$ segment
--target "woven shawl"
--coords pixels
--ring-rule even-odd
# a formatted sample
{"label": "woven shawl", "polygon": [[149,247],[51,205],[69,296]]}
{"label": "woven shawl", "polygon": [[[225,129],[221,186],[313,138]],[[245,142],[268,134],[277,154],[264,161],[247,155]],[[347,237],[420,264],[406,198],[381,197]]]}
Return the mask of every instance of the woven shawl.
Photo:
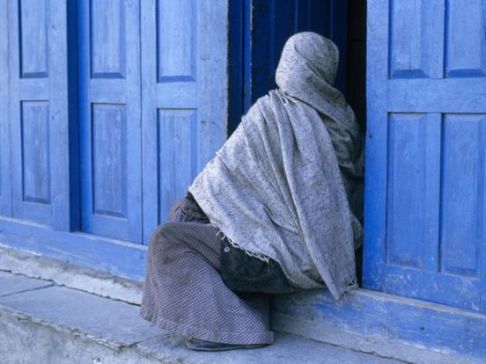
{"label": "woven shawl", "polygon": [[355,256],[353,251],[361,242],[361,225],[356,216],[360,207],[363,161],[362,154],[362,137],[353,112],[340,92],[332,86],[338,66],[338,49],[332,41],[314,33],[305,32],[294,35],[286,43],[276,73],[277,88],[257,101],[249,110],[236,130],[197,177],[189,189],[210,220],[234,245],[244,249],[250,254],[264,259],[270,257],[279,263],[290,282],[297,287],[307,289],[327,286],[333,296],[337,299],[347,290],[356,288]]}

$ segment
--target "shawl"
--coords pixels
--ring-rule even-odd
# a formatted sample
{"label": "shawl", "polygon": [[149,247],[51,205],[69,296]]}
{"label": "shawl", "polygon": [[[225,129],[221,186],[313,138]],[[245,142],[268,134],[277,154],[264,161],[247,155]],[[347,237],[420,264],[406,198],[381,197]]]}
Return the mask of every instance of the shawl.
{"label": "shawl", "polygon": [[263,260],[271,258],[278,262],[291,284],[299,288],[309,289],[327,286],[334,298],[339,299],[344,292],[357,287],[354,249],[360,245],[362,236],[361,224],[357,217],[360,207],[363,166],[362,136],[353,112],[341,93],[333,87],[338,63],[338,49],[333,42],[315,33],[305,32],[292,36],[285,45],[276,73],[277,89],[271,91],[252,106],[235,131],[197,177],[189,189],[209,219],[234,245]]}

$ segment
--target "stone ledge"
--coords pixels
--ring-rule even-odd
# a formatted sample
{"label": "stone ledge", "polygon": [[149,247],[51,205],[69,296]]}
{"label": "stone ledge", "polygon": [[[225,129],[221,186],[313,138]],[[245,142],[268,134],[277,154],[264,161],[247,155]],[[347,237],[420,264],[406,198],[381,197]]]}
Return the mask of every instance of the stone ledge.
{"label": "stone ledge", "polygon": [[486,363],[486,315],[429,302],[363,289],[359,289],[345,296],[340,301],[335,301],[328,291],[322,290],[307,291],[285,296],[277,296],[272,302],[272,329],[292,334],[304,335],[308,338],[360,351],[420,364],[438,363],[443,364],[473,364]]}
{"label": "stone ledge", "polygon": [[[402,330],[394,327],[394,320],[382,325],[384,330],[388,327],[387,331],[377,335],[372,328],[387,317],[398,316],[417,316],[417,307],[413,305],[406,305],[407,309],[392,313],[381,306],[389,301],[393,303],[411,301],[407,299],[365,290],[358,290],[344,301],[337,304],[330,298],[328,293],[317,291],[283,297],[277,297],[274,301],[272,324],[272,329],[294,335],[300,335],[310,340],[315,340],[339,347],[350,348],[364,353],[416,363],[483,363],[483,359],[466,358],[463,354],[451,352],[444,348],[437,351],[429,341],[427,346],[400,340],[396,341],[396,336],[412,332],[409,327]],[[32,253],[14,249],[0,245],[0,298],[5,288],[2,284],[2,272],[16,273],[26,277],[41,278],[45,280],[34,279],[25,285],[28,291],[31,284],[44,288],[55,285],[68,287],[110,299],[139,305],[141,300],[142,282],[122,278],[106,273],[69,264]],[[409,319],[410,324],[423,326],[423,320]],[[418,307],[422,309],[432,305],[418,300]],[[155,357],[159,357],[161,352],[165,354],[165,349],[152,351]],[[136,350],[145,351],[143,343]],[[421,330],[413,338],[424,334]],[[377,305],[371,304],[378,300],[381,304]],[[278,340],[286,337],[281,333]],[[149,341],[152,348],[154,341]],[[447,312],[452,309],[444,307]],[[155,339],[159,344],[161,339]],[[17,279],[19,285],[22,280]]]}
{"label": "stone ledge", "polygon": [[139,306],[101,297],[77,290],[54,285],[47,281],[22,277],[7,273],[0,273],[0,323],[0,357],[7,362],[22,363],[202,363],[222,363],[226,364],[241,363],[364,363],[399,363],[399,361],[387,359],[305,339],[301,337],[287,334],[278,334],[275,344],[261,349],[213,353],[192,352],[183,347],[181,339],[174,339],[166,332],[150,325],[138,316]]}
{"label": "stone ledge", "polygon": [[21,251],[0,245],[0,271],[4,271],[23,275],[32,278],[38,278],[51,281],[59,285],[68,287],[96,294],[100,296],[114,299],[136,304],[140,304],[142,293],[142,282],[119,277],[106,273],[62,262],[58,260],[49,258],[30,252]]}

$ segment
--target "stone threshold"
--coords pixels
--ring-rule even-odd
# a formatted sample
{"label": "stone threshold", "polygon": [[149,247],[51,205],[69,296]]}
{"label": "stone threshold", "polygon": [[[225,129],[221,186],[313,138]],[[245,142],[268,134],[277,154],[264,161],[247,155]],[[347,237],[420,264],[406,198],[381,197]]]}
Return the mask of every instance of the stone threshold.
{"label": "stone threshold", "polygon": [[8,272],[0,272],[0,357],[2,362],[11,363],[188,363],[222,363],[226,364],[239,363],[365,363],[404,363],[400,361],[354,351],[340,347],[311,340],[295,335],[278,333],[274,344],[265,348],[250,350],[239,350],[216,353],[204,353],[187,350],[183,345],[183,338],[175,337],[139,318],[139,305],[111,299],[76,289],[62,286],[47,280],[26,277]]}
{"label": "stone threshold", "polygon": [[[482,359],[476,359],[451,352],[435,351],[426,346],[420,346],[367,332],[366,322],[362,322],[363,327],[359,334],[349,329],[350,322],[356,319],[343,312],[338,315],[326,315],[326,307],[330,308],[331,313],[337,309],[322,292],[308,292],[312,297],[312,293],[324,296],[317,299],[321,311],[317,312],[318,320],[306,317],[316,315],[315,299],[306,299],[296,295],[287,299],[283,297],[273,301],[272,328],[280,332],[277,336],[277,344],[283,342],[285,352],[289,340],[316,343],[315,350],[320,350],[324,347],[335,347],[352,352],[367,354],[374,358],[382,359],[386,358],[406,362],[421,364],[437,363],[446,364],[470,364],[483,363]],[[39,287],[28,288],[24,293],[20,285],[14,294],[26,293],[31,290],[46,289],[54,293],[62,288],[102,299],[121,305],[120,307],[131,306],[134,312],[138,312],[142,291],[142,282],[137,281],[67,263],[30,252],[11,248],[0,243],[0,274],[10,274],[17,277],[18,282],[25,278],[27,282],[42,282]],[[161,346],[161,350],[150,353],[160,362],[160,352],[165,353],[175,342],[173,338],[159,330],[157,341]],[[150,344],[150,337],[140,341],[114,346],[117,352],[125,352],[127,347],[136,347],[135,352],[140,353],[147,351],[146,346]],[[5,306],[3,310],[12,317],[19,315],[18,321],[37,322],[35,317],[29,318],[28,313],[19,313]],[[368,294],[366,290],[362,290],[349,297],[351,308],[356,305],[355,301]],[[374,301],[384,295],[372,292]],[[297,309],[299,314],[289,314],[285,311]],[[331,361],[318,360],[317,363],[326,363]],[[137,314],[133,313],[136,321],[140,321]],[[48,324],[42,327],[59,327]],[[298,301],[297,308],[291,301]],[[26,319],[21,318],[23,314],[27,315]],[[369,317],[372,322],[378,319]],[[366,311],[366,306],[359,309]],[[21,340],[30,341],[28,337]],[[0,305],[0,315],[2,315],[2,309]],[[179,347],[186,351],[179,343]],[[102,362],[109,362],[105,358]],[[362,312],[365,316],[370,314]],[[80,335],[80,340],[85,336]],[[0,293],[2,285],[0,281]]]}
{"label": "stone threshold", "polygon": [[50,281],[58,285],[73,288],[95,294],[100,296],[135,304],[141,304],[142,288],[142,282],[117,276],[113,274],[97,271],[40,255],[35,253],[11,248],[0,243],[0,271],[4,271],[22,275],[32,278],[38,278]]}

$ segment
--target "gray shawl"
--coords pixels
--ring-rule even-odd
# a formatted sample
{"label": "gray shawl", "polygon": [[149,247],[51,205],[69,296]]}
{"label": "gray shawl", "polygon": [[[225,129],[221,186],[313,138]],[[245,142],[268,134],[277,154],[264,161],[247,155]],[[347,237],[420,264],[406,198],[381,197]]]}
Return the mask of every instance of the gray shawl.
{"label": "gray shawl", "polygon": [[262,259],[272,258],[278,262],[291,283],[300,288],[318,288],[326,285],[337,300],[345,291],[356,287],[356,279],[354,250],[361,242],[361,225],[356,216],[360,207],[362,172],[362,138],[353,112],[340,92],[331,86],[334,81],[338,63],[338,49],[332,41],[314,33],[300,33],[290,37],[285,46],[275,75],[278,88],[258,100],[244,117],[236,130],[191,185],[190,191],[210,220],[233,244]]}

